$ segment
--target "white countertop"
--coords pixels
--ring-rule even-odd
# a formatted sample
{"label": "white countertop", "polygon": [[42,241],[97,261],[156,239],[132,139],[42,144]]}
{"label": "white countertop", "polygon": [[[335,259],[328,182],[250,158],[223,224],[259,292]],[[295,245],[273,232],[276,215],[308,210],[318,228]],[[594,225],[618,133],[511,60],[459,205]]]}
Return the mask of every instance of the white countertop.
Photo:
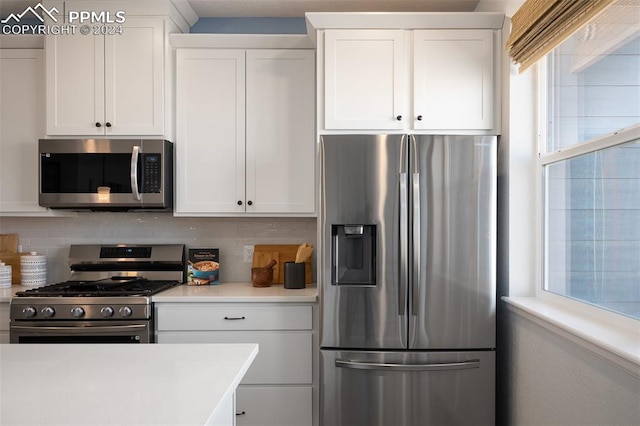
{"label": "white countertop", "polygon": [[285,289],[283,285],[275,285],[261,288],[253,287],[251,283],[225,283],[217,285],[194,286],[184,285],[175,287],[152,296],[152,302],[274,302],[316,302],[318,293],[317,288],[315,285],[300,289]]}
{"label": "white countertop", "polygon": [[14,285],[9,288],[1,288],[0,291],[0,303],[9,303],[11,298],[15,295],[16,292],[30,289],[32,287],[25,287],[17,285]]}
{"label": "white countertop", "polygon": [[[268,302],[311,303],[317,301],[318,291],[316,285],[311,285],[301,289],[285,289],[283,285],[279,284],[261,288],[255,287],[250,283],[224,283],[219,285],[189,286],[185,284],[175,287],[152,296],[152,302]],[[8,303],[16,292],[30,289],[32,287],[14,286],[8,289],[0,289],[0,303]]]}
{"label": "white countertop", "polygon": [[0,346],[0,424],[5,425],[176,425],[205,425],[211,420],[221,401],[233,392],[258,353],[258,344],[215,344],[67,345],[14,344]]}

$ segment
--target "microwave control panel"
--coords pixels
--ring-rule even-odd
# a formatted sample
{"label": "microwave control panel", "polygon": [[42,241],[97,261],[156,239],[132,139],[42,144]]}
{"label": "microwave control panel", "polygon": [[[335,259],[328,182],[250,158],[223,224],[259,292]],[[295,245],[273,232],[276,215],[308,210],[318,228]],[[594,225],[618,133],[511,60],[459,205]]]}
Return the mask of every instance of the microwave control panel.
{"label": "microwave control panel", "polygon": [[160,193],[162,185],[162,176],[161,169],[162,163],[160,154],[142,154],[143,182],[142,193]]}

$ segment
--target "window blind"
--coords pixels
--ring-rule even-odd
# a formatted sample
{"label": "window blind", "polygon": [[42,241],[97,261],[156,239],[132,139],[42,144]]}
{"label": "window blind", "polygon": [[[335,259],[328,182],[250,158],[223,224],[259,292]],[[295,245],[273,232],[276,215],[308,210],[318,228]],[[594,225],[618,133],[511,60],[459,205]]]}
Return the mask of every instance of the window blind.
{"label": "window blind", "polygon": [[615,0],[527,0],[512,17],[512,29],[506,45],[509,54],[515,63],[520,64],[520,73],[532,65],[613,2]]}

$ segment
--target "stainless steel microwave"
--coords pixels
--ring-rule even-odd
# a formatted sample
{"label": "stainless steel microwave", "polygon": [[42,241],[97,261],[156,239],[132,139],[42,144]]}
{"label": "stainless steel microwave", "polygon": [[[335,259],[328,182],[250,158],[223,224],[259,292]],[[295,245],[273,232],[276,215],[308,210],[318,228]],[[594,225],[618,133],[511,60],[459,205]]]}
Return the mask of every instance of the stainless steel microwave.
{"label": "stainless steel microwave", "polygon": [[169,210],[173,208],[173,166],[174,162],[173,143],[159,139],[39,139],[39,204],[44,207],[59,209],[102,210],[160,209]]}

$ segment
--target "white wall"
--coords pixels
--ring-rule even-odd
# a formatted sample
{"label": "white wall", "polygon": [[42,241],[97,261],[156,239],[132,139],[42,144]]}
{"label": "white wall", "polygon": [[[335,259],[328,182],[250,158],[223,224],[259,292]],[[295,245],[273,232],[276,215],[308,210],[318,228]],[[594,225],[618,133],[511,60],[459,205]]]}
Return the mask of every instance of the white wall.
{"label": "white wall", "polygon": [[[525,426],[558,425],[640,425],[640,380],[578,347],[554,333],[505,308],[503,302],[499,304],[498,390],[497,424]],[[501,225],[509,230],[502,231],[503,263],[506,292],[512,296],[534,296],[539,277],[536,261],[538,242],[536,232],[536,161],[537,153],[536,80],[534,66],[520,75],[513,66],[505,65],[510,70],[505,72],[503,131],[499,162],[503,171],[507,171],[506,183],[501,195],[508,198],[508,203],[501,215]],[[481,0],[476,11],[499,11],[511,16],[524,1]]]}
{"label": "white wall", "polygon": [[609,425],[640,425],[640,379],[606,362],[516,313],[510,312],[506,319],[510,323],[509,348],[513,362],[509,363],[510,390],[509,424],[521,426],[561,425],[566,426]]}

